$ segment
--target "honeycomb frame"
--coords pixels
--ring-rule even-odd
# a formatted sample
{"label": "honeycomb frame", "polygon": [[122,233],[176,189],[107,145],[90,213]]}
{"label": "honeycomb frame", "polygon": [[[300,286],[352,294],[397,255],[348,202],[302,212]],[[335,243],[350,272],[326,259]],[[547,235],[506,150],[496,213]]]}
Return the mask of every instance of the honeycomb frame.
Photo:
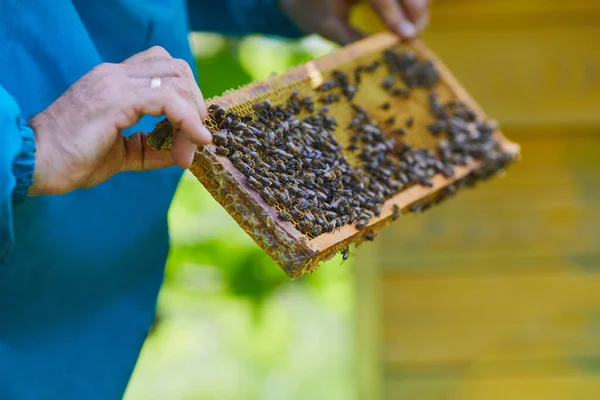
{"label": "honeycomb frame", "polygon": [[[432,178],[433,187],[415,185],[404,189],[384,203],[379,216],[370,219],[366,228],[358,231],[353,225],[345,225],[333,232],[322,234],[312,239],[298,231],[290,222],[283,221],[277,217],[278,210],[267,204],[255,190],[248,185],[244,176],[228,159],[215,153],[215,145],[210,144],[197,151],[193,165],[190,170],[212,195],[265,252],[270,255],[291,278],[297,278],[305,273],[314,271],[322,261],[332,258],[337,252],[351,244],[363,242],[367,233],[375,234],[391,222],[395,204],[404,212],[413,204],[434,198],[441,189],[466,176],[482,165],[477,161],[463,167],[457,166],[451,179],[438,174]],[[412,51],[418,56],[433,61],[440,77],[439,87],[445,100],[452,99],[462,101],[481,118],[486,118],[485,113],[434,54],[419,39],[402,44],[398,37],[390,33],[380,33],[340,49],[329,55],[294,68],[282,75],[248,85],[206,101],[241,115],[255,115],[251,105],[268,99],[274,104],[285,103],[293,89],[298,89],[301,95],[314,94],[316,88],[336,69],[350,71],[358,65],[362,65],[379,56],[386,48],[399,47]],[[426,121],[430,118],[424,111],[425,97],[415,99],[411,98],[393,103],[391,108],[405,113],[407,108],[422,127],[413,130],[406,140],[413,144],[419,144],[423,147],[431,147],[434,143],[426,129]],[[171,140],[170,123],[160,122],[150,136],[149,143],[152,147],[163,149],[170,147]],[[516,161],[520,156],[519,145],[508,141],[498,129],[494,134],[504,151],[512,154]],[[344,122],[340,122],[335,134],[337,140],[343,141],[345,136]],[[205,122],[212,132],[219,130],[209,117]],[[367,110],[374,113],[380,100],[373,100]],[[344,121],[344,115],[336,115],[336,107],[332,106],[331,116]],[[367,101],[378,97],[371,82],[371,94]]]}

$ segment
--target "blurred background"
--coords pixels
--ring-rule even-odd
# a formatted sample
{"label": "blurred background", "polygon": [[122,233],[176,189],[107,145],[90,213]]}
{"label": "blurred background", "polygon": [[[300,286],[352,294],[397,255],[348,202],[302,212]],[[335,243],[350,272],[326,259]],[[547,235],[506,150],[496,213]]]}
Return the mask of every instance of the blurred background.
{"label": "blurred background", "polygon": [[[169,214],[172,246],[156,324],[145,345],[125,399],[255,400],[354,399],[450,400],[541,399],[545,400],[600,399],[600,148],[600,5],[596,0],[438,0],[433,2],[431,26],[423,37],[492,118],[499,120],[506,136],[522,145],[523,161],[509,169],[508,176],[460,193],[457,198],[420,216],[403,218],[342,264],[339,257],[325,264],[313,275],[291,282],[189,174],[182,181]],[[292,41],[256,36],[235,40],[199,32],[191,37],[206,98],[333,51],[334,45],[315,37]],[[360,6],[354,16],[358,25],[372,32],[383,28],[367,9]]]}

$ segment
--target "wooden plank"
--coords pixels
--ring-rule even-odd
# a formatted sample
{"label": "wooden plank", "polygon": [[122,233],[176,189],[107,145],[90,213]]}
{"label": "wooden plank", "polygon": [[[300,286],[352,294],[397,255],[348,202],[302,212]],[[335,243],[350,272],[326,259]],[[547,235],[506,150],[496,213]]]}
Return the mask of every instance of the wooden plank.
{"label": "wooden plank", "polygon": [[414,364],[429,367],[446,363],[467,363],[471,365],[506,360],[541,359],[600,356],[600,275],[567,270],[563,273],[504,275],[492,275],[475,277],[410,278],[391,272],[381,274],[384,359],[389,364],[407,365]]}
{"label": "wooden plank", "polygon": [[356,295],[355,300],[355,325],[356,339],[355,343],[356,355],[356,369],[358,400],[382,399],[383,371],[380,356],[382,347],[381,334],[381,307],[379,294],[381,293],[380,284],[380,271],[377,264],[371,262],[380,248],[379,242],[375,242],[370,246],[362,246],[356,250],[356,256],[354,262]]}
{"label": "wooden plank", "polygon": [[600,398],[600,376],[591,374],[567,374],[560,376],[553,376],[530,379],[509,378],[471,379],[467,376],[457,379],[416,380],[396,379],[390,379],[386,382],[384,399],[395,400],[523,400],[593,400]]}

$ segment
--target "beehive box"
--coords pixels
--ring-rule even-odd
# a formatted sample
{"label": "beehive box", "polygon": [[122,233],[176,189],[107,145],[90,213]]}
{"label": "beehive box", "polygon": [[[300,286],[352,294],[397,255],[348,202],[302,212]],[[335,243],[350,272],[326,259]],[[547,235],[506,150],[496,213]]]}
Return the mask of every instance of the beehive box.
{"label": "beehive box", "polygon": [[422,37],[485,109],[502,123],[503,132],[522,146],[523,161],[509,172],[508,179],[491,181],[479,189],[462,193],[456,200],[416,218],[407,218],[385,230],[372,245],[364,246],[355,258],[356,278],[356,358],[362,399],[417,400],[563,400],[600,398],[600,282],[598,271],[600,264],[600,158],[600,53],[589,43],[600,36],[600,3],[593,0],[570,2],[550,0],[509,0],[503,1],[457,0],[431,2],[431,24]]}
{"label": "beehive box", "polygon": [[[208,102],[213,111],[220,108],[238,115],[258,117],[256,105],[267,100],[274,105],[285,104],[293,94],[299,98],[309,95],[314,97],[315,114],[324,106],[317,101],[331,94],[322,90],[337,70],[354,78],[356,69],[381,63],[384,52],[389,49],[400,52],[413,52],[419,59],[431,61],[440,79],[426,83],[429,87],[411,88],[409,96],[400,95],[392,96],[383,83],[390,73],[385,67],[376,67],[361,76],[361,81],[354,96],[328,104],[330,116],[337,122],[337,127],[331,132],[344,160],[357,169],[360,163],[355,154],[348,150],[352,140],[351,125],[355,116],[351,103],[359,105],[389,137],[396,135],[398,146],[410,145],[414,149],[437,149],[439,136],[433,135],[431,125],[436,121],[431,112],[431,90],[435,90],[439,99],[463,104],[473,112],[473,118],[486,120],[485,114],[438,59],[420,42],[401,43],[397,37],[388,33],[382,33],[343,48],[330,55],[295,68],[282,75],[229,92]],[[350,244],[373,239],[379,230],[403,213],[418,212],[441,200],[463,186],[471,186],[476,180],[490,177],[504,167],[506,163],[518,159],[519,147],[505,139],[498,129],[494,129],[493,137],[504,157],[501,164],[489,165],[480,160],[471,160],[462,165],[454,166],[452,174],[437,174],[423,184],[406,184],[399,192],[389,197],[360,223],[347,223],[323,233],[303,230],[299,223],[281,218],[281,211],[290,212],[266,200],[265,194],[249,183],[249,176],[236,167],[216,143],[206,146],[197,152],[191,171],[246,232],[293,278],[314,270],[319,263],[346,249]],[[171,127],[167,120],[157,126],[150,138],[150,144],[156,148],[168,148]],[[223,127],[222,117],[218,121],[214,113],[206,121],[207,126],[217,136]],[[405,90],[407,86],[402,82],[398,88]]]}

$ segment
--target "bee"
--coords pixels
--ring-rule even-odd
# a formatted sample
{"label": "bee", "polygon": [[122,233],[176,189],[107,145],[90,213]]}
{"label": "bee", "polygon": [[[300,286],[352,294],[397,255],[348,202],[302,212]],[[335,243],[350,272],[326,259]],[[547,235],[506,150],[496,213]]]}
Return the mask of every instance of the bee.
{"label": "bee", "polygon": [[346,247],[341,250],[340,251],[341,256],[342,254],[342,259],[341,263],[343,263],[348,260],[351,254],[348,246],[346,246]]}
{"label": "bee", "polygon": [[349,100],[347,101],[352,101],[352,100],[356,94],[357,90],[357,86],[353,85],[347,85],[343,90],[344,96]]}
{"label": "bee", "polygon": [[246,123],[251,122],[253,121],[253,117],[251,115],[248,115],[241,117],[241,122]]}
{"label": "bee", "polygon": [[306,96],[305,98],[304,96],[300,102],[301,104],[307,112],[312,113],[314,112],[314,104],[312,98],[312,96]]}
{"label": "bee", "polygon": [[408,89],[404,88],[397,88],[391,91],[392,96],[397,97],[409,98],[411,93],[412,92]]}
{"label": "bee", "polygon": [[424,204],[414,203],[409,207],[409,211],[413,213],[422,213],[425,209],[425,208]]}
{"label": "bee", "polygon": [[308,230],[312,228],[313,224],[312,222],[307,219],[303,219],[305,220],[301,220],[298,224],[301,228]]}
{"label": "bee", "polygon": [[239,151],[236,151],[232,154],[230,155],[229,159],[234,163],[239,162],[241,159],[242,155],[243,155],[241,151],[237,150]]}
{"label": "bee", "polygon": [[215,113],[215,118],[218,120],[222,119],[225,116],[226,112],[225,110],[221,108],[217,108],[216,112]]}
{"label": "bee", "polygon": [[316,192],[314,190],[307,188],[306,187],[303,191],[303,197],[312,198],[312,197],[316,197]]}
{"label": "bee", "polygon": [[362,71],[366,68],[363,66],[358,66],[354,71],[354,80],[356,85],[360,85],[361,81],[361,75]]}
{"label": "bee", "polygon": [[335,172],[330,170],[323,174],[323,179],[327,181],[331,181],[337,178],[337,176]]}
{"label": "bee", "polygon": [[268,187],[264,187],[261,191],[261,195],[270,205],[274,204],[275,200],[273,191]]}
{"label": "bee", "polygon": [[331,91],[333,89],[338,86],[338,83],[336,81],[332,80],[328,80],[324,82],[318,87],[317,88],[318,91],[325,92]]}
{"label": "bee", "polygon": [[393,209],[391,217],[392,221],[395,221],[400,217],[401,213],[400,208],[397,204],[393,204]]}
{"label": "bee", "polygon": [[413,117],[409,117],[406,122],[406,127],[410,128],[412,127],[414,123],[414,119]]}
{"label": "bee", "polygon": [[211,104],[210,106],[209,104],[208,111],[209,113],[213,113],[217,111],[219,108],[220,107],[216,104]]}
{"label": "bee", "polygon": [[278,169],[282,172],[286,172],[287,170],[286,163],[281,160],[277,160],[276,163]]}
{"label": "bee", "polygon": [[370,231],[366,233],[364,237],[366,241],[373,241],[375,239],[375,235],[373,231]]}
{"label": "bee", "polygon": [[341,218],[335,218],[333,221],[334,224],[335,222],[335,226],[338,230],[343,224],[343,222]]}
{"label": "bee", "polygon": [[322,232],[322,227],[319,225],[313,225],[311,229],[311,234],[316,237],[317,236],[319,236]]}
{"label": "bee", "polygon": [[347,150],[351,151],[355,151],[359,149],[358,145],[354,143],[347,146]]}
{"label": "bee", "polygon": [[298,218],[303,217],[303,214],[299,211],[295,209],[291,209],[289,212],[290,215],[294,218]]}
{"label": "bee", "polygon": [[385,123],[390,125],[394,125],[396,121],[396,117],[392,116],[390,116],[390,117],[386,119]]}
{"label": "bee", "polygon": [[307,195],[304,190],[301,189],[296,186],[291,185],[287,188],[291,191],[290,192],[297,196],[306,198],[311,197]]}
{"label": "bee", "polygon": [[348,74],[342,71],[338,70],[334,70],[332,73],[332,75],[335,79],[339,83],[344,86],[347,85],[348,81]]}
{"label": "bee", "polygon": [[290,206],[292,205],[292,201],[289,196],[287,192],[286,190],[277,192],[277,197],[280,202],[289,207]]}
{"label": "bee", "polygon": [[247,179],[248,184],[255,189],[260,189],[262,188],[262,184],[254,177],[252,176],[248,176]]}
{"label": "bee", "polygon": [[381,104],[381,109],[385,111],[388,111],[389,110],[391,106],[389,102],[388,102]]}
{"label": "bee", "polygon": [[362,218],[358,220],[355,225],[356,229],[360,230],[367,226],[368,222],[368,220],[364,218]]}
{"label": "bee", "polygon": [[254,171],[252,167],[242,161],[240,161],[237,165],[238,169],[243,173],[246,175],[254,175]]}
{"label": "bee", "polygon": [[259,176],[258,178],[262,185],[266,186],[267,187],[271,187],[272,185],[272,181],[268,178],[263,176]]}
{"label": "bee", "polygon": [[288,212],[280,212],[278,215],[278,216],[281,220],[289,222],[290,220],[291,222],[293,218],[292,217]]}
{"label": "bee", "polygon": [[428,126],[428,129],[432,135],[436,136],[440,134],[442,131],[442,125],[438,122],[434,123],[433,123]]}
{"label": "bee", "polygon": [[403,128],[399,128],[392,131],[392,134],[396,135],[403,136],[407,133],[405,129]]}
{"label": "bee", "polygon": [[229,150],[226,148],[221,146],[217,146],[215,149],[216,154],[220,155],[221,156],[226,156],[229,154]]}
{"label": "bee", "polygon": [[267,101],[260,102],[253,105],[253,109],[258,112],[269,110],[272,108],[272,105],[270,101],[269,100],[265,100]]}
{"label": "bee", "polygon": [[331,232],[336,228],[335,223],[331,222],[328,222],[323,225],[323,231],[326,232]]}
{"label": "bee", "polygon": [[320,102],[327,105],[330,104],[334,103],[340,100],[341,96],[339,95],[327,95],[320,98],[319,101]]}
{"label": "bee", "polygon": [[381,62],[377,60],[374,61],[367,65],[365,69],[369,72],[373,72],[378,69],[381,64]]}
{"label": "bee", "polygon": [[383,89],[390,90],[394,85],[394,80],[393,76],[389,76],[383,80],[381,84],[381,86]]}
{"label": "bee", "polygon": [[229,112],[226,114],[226,118],[228,118],[232,120],[232,121],[239,120],[239,119],[238,115],[234,112]]}

